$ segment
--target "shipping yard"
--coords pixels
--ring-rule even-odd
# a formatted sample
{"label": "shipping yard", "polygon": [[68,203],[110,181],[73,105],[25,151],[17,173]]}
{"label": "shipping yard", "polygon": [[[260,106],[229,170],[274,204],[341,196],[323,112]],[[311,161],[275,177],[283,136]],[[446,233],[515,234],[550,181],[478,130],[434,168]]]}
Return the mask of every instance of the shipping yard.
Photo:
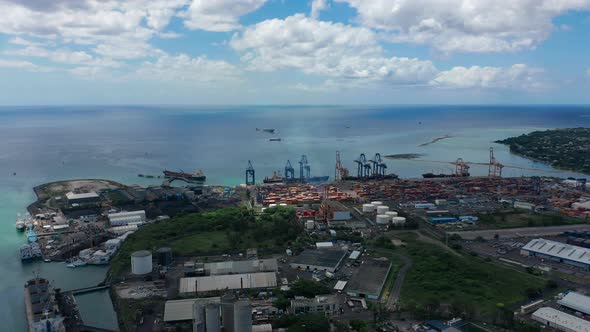
{"label": "shipping yard", "polygon": [[[20,251],[23,261],[39,258],[64,262],[64,268],[82,268],[88,264],[111,264],[111,270],[106,287],[111,288],[121,327],[126,330],[149,331],[197,330],[206,331],[268,331],[291,324],[303,324],[297,317],[316,317],[317,323],[344,324],[373,320],[372,328],[382,331],[467,331],[479,321],[486,321],[490,312],[483,310],[476,314],[452,314],[443,310],[446,295],[441,295],[439,306],[431,310],[439,320],[423,320],[411,303],[422,299],[413,270],[426,268],[417,260],[416,250],[444,249],[445,259],[475,260],[487,268],[509,270],[525,284],[547,279],[555,284],[543,292],[523,291],[507,304],[511,310],[527,304],[528,298],[536,298],[535,310],[525,309],[516,317],[524,324],[559,324],[549,318],[564,314],[564,320],[589,319],[575,311],[562,309],[558,303],[571,291],[590,292],[589,231],[590,196],[584,180],[547,177],[500,177],[502,165],[491,157],[489,177],[472,177],[466,175],[467,163],[457,162],[458,176],[425,176],[421,179],[400,179],[386,172],[387,166],[378,153],[371,161],[362,156],[354,160],[359,169],[353,177],[343,165],[337,152],[334,181],[316,181],[304,155],[299,164],[299,178],[288,161],[284,176],[276,174],[257,185],[253,162],[248,162],[245,185],[234,187],[218,187],[188,182],[185,186],[172,187],[169,183],[151,187],[126,186],[103,180],[78,180],[41,186],[35,189],[39,199],[20,220],[30,242]],[[290,324],[283,322],[284,317],[294,317]],[[77,312],[70,305],[63,310]]]}

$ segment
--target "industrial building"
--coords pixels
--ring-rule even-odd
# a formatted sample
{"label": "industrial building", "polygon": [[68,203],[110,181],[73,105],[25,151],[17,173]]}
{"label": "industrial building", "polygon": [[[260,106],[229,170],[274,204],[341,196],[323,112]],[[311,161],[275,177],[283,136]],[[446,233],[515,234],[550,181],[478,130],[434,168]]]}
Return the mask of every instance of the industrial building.
{"label": "industrial building", "polygon": [[377,259],[365,259],[351,278],[346,287],[346,294],[350,296],[361,297],[376,300],[380,297],[383,287],[390,272],[392,265],[390,261],[384,258]]}
{"label": "industrial building", "polygon": [[538,238],[540,239],[534,239],[521,248],[521,255],[537,257],[548,259],[558,262],[560,262],[590,270],[590,249]]}
{"label": "industrial building", "polygon": [[576,292],[570,292],[565,295],[562,299],[558,300],[558,304],[583,314],[590,315],[590,297]]}
{"label": "industrial building", "polygon": [[293,257],[290,264],[291,268],[296,268],[306,270],[322,270],[334,273],[338,268],[346,256],[348,252],[337,249],[331,249],[313,250],[307,249],[297,256]]}
{"label": "industrial building", "polygon": [[559,331],[570,332],[590,332],[590,321],[585,320],[549,307],[542,307],[532,314],[532,319],[539,322],[544,325],[551,327]]}
{"label": "industrial building", "polygon": [[164,316],[163,320],[167,323],[172,323],[186,321],[193,321],[193,308],[195,304],[199,304],[204,305],[211,303],[218,304],[221,302],[220,297],[212,297],[210,298],[198,298],[166,301],[164,309]]}
{"label": "industrial building", "polygon": [[351,220],[352,218],[350,211],[345,205],[338,201],[333,201],[329,200],[322,203],[321,210],[322,215],[326,217],[328,221],[344,221]]}
{"label": "industrial building", "polygon": [[100,201],[100,195],[95,192],[91,191],[92,192],[79,193],[69,192],[65,195],[67,200],[69,204],[95,203]]}
{"label": "industrial building", "polygon": [[236,274],[230,275],[223,275],[196,277],[186,277],[180,279],[180,285],[179,290],[180,294],[203,292],[228,289],[230,290],[235,289],[266,288],[277,286],[276,272],[261,272],[259,273]]}
{"label": "industrial building", "polygon": [[321,295],[314,298],[296,298],[290,301],[290,307],[293,314],[316,313],[323,313],[327,315],[335,314],[338,308],[337,305],[338,301],[335,295]]}
{"label": "industrial building", "polygon": [[277,259],[271,259],[249,260],[243,261],[232,261],[208,263],[204,264],[205,272],[210,275],[241,274],[245,273],[268,272],[277,272],[278,268]]}
{"label": "industrial building", "polygon": [[124,226],[130,224],[140,224],[146,222],[146,214],[144,210],[139,211],[123,212],[108,214],[108,218],[111,226]]}

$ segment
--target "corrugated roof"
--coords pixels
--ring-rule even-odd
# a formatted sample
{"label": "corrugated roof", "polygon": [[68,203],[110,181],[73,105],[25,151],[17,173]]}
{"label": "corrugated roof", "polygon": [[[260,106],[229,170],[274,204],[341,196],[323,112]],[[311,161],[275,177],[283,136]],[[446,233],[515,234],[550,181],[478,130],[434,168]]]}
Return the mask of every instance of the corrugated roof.
{"label": "corrugated roof", "polygon": [[204,304],[211,303],[220,303],[220,297],[212,297],[210,298],[198,298],[178,300],[167,301],[165,302],[164,321],[167,322],[191,320],[193,319],[193,311],[192,311],[194,303],[200,303]]}
{"label": "corrugated roof", "polygon": [[351,259],[355,260],[359,258],[361,253],[360,251],[355,251],[357,250],[354,251],[350,254],[349,259]]}
{"label": "corrugated roof", "polygon": [[560,258],[571,261],[590,265],[590,249],[585,248],[539,238],[532,240],[520,249]]}
{"label": "corrugated roof", "polygon": [[210,275],[220,275],[227,274],[246,273],[265,272],[278,271],[278,265],[277,260],[273,258],[273,259],[248,260],[242,261],[230,261],[222,262],[206,263],[204,267],[207,272],[208,270]]}
{"label": "corrugated roof", "polygon": [[78,199],[97,198],[100,196],[95,192],[79,193],[69,192],[65,194],[68,200]]}
{"label": "corrugated roof", "polygon": [[576,292],[570,292],[562,299],[557,301],[559,304],[577,311],[590,315],[590,297],[584,295]]}
{"label": "corrugated roof", "polygon": [[542,307],[533,313],[532,318],[538,321],[548,321],[552,323],[561,327],[565,327],[571,331],[582,332],[590,332],[590,322],[574,316],[549,307]]}
{"label": "corrugated roof", "polygon": [[347,281],[338,281],[334,287],[334,290],[338,291],[342,291],[345,287],[347,283]]}
{"label": "corrugated roof", "polygon": [[180,278],[180,293],[190,293],[228,289],[237,289],[277,287],[276,272],[263,272],[261,273],[238,274],[228,275],[221,275],[200,277]]}

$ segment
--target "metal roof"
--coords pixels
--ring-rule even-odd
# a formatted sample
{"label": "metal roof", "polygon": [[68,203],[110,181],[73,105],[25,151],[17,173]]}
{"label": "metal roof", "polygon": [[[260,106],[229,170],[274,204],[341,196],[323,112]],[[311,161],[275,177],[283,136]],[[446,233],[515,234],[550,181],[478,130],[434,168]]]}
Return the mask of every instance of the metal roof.
{"label": "metal roof", "polygon": [[560,300],[558,300],[558,303],[563,306],[567,307],[585,314],[590,314],[590,297],[584,295],[576,292],[570,292]]}
{"label": "metal roof", "polygon": [[249,260],[241,261],[232,261],[208,263],[204,264],[204,269],[209,272],[210,275],[237,274],[244,273],[267,272],[278,271],[278,264],[276,259],[272,258],[272,259]]}
{"label": "metal roof", "polygon": [[349,259],[351,259],[355,260],[359,258],[361,254],[361,253],[362,252],[354,250],[356,251],[354,251],[350,254]]}
{"label": "metal roof", "polygon": [[539,238],[532,240],[520,249],[537,253],[560,258],[571,261],[590,265],[590,249],[585,248]]}
{"label": "metal roof", "polygon": [[69,192],[65,194],[68,200],[78,199],[97,198],[100,196],[95,192],[79,193]]}
{"label": "metal roof", "polygon": [[204,304],[211,303],[220,303],[220,297],[212,297],[210,298],[198,298],[178,300],[167,301],[165,302],[164,317],[164,321],[167,322],[193,320],[193,305],[196,303]]}
{"label": "metal roof", "polygon": [[542,307],[536,311],[532,314],[532,318],[538,321],[540,320],[542,322],[547,321],[555,325],[563,328],[567,328],[568,331],[583,332],[590,332],[590,321],[585,320],[549,307]]}
{"label": "metal roof", "polygon": [[347,283],[347,281],[337,281],[336,285],[334,286],[334,290],[338,291],[342,291],[345,287]]}
{"label": "metal roof", "polygon": [[264,272],[260,273],[239,274],[227,275],[221,275],[200,277],[180,278],[180,293],[191,293],[209,291],[215,290],[234,289],[263,288],[268,287],[276,287],[277,285],[276,272]]}

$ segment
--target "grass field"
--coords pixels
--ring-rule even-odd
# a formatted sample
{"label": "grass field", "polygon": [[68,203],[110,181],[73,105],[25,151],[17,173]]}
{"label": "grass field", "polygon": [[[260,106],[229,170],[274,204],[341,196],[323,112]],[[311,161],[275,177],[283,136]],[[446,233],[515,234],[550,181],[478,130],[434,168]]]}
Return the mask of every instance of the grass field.
{"label": "grass field", "polygon": [[413,265],[406,276],[403,287],[401,297],[402,305],[407,308],[419,308],[438,307],[444,304],[449,305],[458,311],[469,311],[474,310],[473,315],[482,316],[494,315],[498,302],[508,307],[517,304],[526,300],[525,290],[528,288],[543,289],[546,283],[544,279],[504,267],[477,257],[466,255],[456,256],[442,250],[430,244],[418,241],[415,234],[397,235],[407,242],[407,246],[399,251],[413,260]]}
{"label": "grass field", "polygon": [[205,252],[214,249],[225,250],[230,249],[230,243],[226,232],[214,231],[212,232],[207,232],[195,234],[181,238],[170,243],[171,247],[173,247],[176,253],[182,255],[187,255],[192,253]]}
{"label": "grass field", "polygon": [[529,213],[516,211],[514,212],[509,212],[490,214],[479,215],[479,220],[478,224],[480,228],[509,228],[532,227],[557,226],[561,225],[582,224],[588,222],[585,220],[566,216],[554,213]]}

